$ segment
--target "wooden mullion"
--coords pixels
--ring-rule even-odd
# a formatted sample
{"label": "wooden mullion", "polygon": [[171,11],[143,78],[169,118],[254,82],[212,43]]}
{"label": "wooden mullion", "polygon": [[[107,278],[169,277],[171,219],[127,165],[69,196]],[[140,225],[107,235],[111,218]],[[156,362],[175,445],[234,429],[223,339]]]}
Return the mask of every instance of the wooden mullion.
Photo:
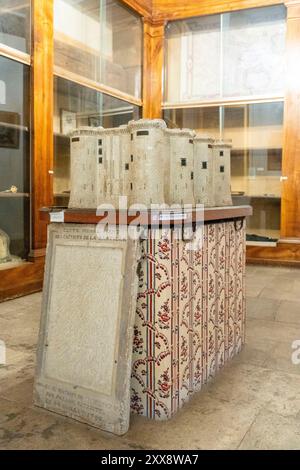
{"label": "wooden mullion", "polygon": [[32,0],[32,56],[31,89],[32,116],[31,120],[32,138],[31,144],[32,168],[32,250],[40,250],[46,246],[47,236],[45,224],[41,224],[39,217],[39,210],[42,206],[46,206],[53,203],[53,86],[53,56],[54,52],[53,29],[53,0]]}
{"label": "wooden mullion", "polygon": [[143,117],[151,119],[157,118],[161,118],[162,114],[162,83],[163,71],[164,49],[164,37],[165,23],[163,22],[155,24],[148,20],[144,20],[144,50],[143,73]]}

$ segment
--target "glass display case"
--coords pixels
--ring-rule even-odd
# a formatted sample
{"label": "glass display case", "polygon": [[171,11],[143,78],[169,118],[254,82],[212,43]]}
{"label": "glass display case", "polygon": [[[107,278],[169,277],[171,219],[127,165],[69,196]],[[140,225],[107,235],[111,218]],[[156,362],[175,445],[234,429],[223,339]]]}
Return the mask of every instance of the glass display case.
{"label": "glass display case", "polygon": [[68,134],[72,129],[82,126],[89,126],[96,127],[101,126],[106,128],[117,127],[123,124],[127,124],[129,120],[140,118],[141,108],[121,100],[75,83],[58,77],[55,78],[54,101],[54,194],[55,204],[61,206],[66,206],[68,203],[70,187],[69,185],[70,175],[70,139]]}
{"label": "glass display case", "polygon": [[251,99],[268,96],[283,96],[285,87],[284,79],[286,24],[286,9],[284,5],[277,5],[269,7],[250,9],[228,13],[198,17],[168,23],[166,30],[165,51],[165,76],[164,103],[193,103],[228,100],[235,98]]}
{"label": "glass display case", "polygon": [[22,52],[30,53],[30,0],[0,0],[0,43]]}
{"label": "glass display case", "polygon": [[30,248],[30,136],[29,89],[29,67],[20,63],[0,56],[0,269],[18,264],[27,258]]}
{"label": "glass display case", "polygon": [[283,136],[283,102],[274,102],[229,106],[164,110],[164,116],[169,126],[185,127],[194,129],[198,132],[208,134],[215,138],[232,139],[231,164],[233,202],[237,205],[249,204],[253,206],[253,216],[249,218],[247,225],[247,235],[249,242],[271,241],[280,238],[281,188],[282,154]]}
{"label": "glass display case", "polygon": [[232,184],[233,201],[237,204],[251,204],[253,208],[253,215],[248,221],[248,243],[273,243],[280,237],[282,152],[283,138],[283,106],[285,90],[285,79],[286,8],[283,4],[274,6],[251,9],[198,17],[171,22],[166,26],[165,57],[164,116],[170,127],[177,126],[191,128],[216,138],[232,139],[233,145],[231,156]]}
{"label": "glass display case", "polygon": [[55,66],[61,69],[97,83],[105,85],[138,98],[141,97],[143,27],[141,18],[131,10],[127,9],[121,2],[113,0],[60,0],[54,0],[54,14]]}

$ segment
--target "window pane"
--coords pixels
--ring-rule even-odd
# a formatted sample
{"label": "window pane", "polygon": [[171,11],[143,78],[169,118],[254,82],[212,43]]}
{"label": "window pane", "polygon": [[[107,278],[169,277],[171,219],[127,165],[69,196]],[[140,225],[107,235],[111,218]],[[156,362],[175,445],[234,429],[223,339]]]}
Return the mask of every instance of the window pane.
{"label": "window pane", "polygon": [[232,139],[231,163],[233,203],[237,205],[249,204],[253,206],[253,216],[248,219],[247,231],[249,240],[260,241],[257,237],[266,237],[278,239],[280,234],[281,186],[280,179],[282,167],[283,119],[283,102],[274,102],[272,103],[249,104],[234,106],[215,107],[169,110],[164,110],[164,117],[169,127],[181,127],[194,129],[198,132],[208,134],[216,138]]}
{"label": "window pane", "polygon": [[[8,235],[11,243],[10,248],[12,255],[26,259],[29,249],[30,171],[29,142],[29,107],[28,103],[29,91],[29,67],[8,59],[0,57],[0,229]],[[3,234],[0,238],[0,270],[3,265]]]}
{"label": "window pane", "polygon": [[223,45],[223,58],[224,68],[222,81],[224,97],[243,96],[249,96],[265,94],[284,95],[284,69],[285,61],[284,57],[285,45],[285,24],[286,10],[284,6],[280,5],[272,7],[247,10],[222,15]]}
{"label": "window pane", "polygon": [[54,193],[56,205],[68,205],[70,186],[70,141],[68,134],[72,129],[81,126],[102,126],[106,128],[117,127],[123,124],[127,124],[129,120],[135,119],[139,119],[141,110],[139,107],[133,105],[115,98],[96,91],[79,85],[73,82],[57,77],[55,79],[54,137],[55,154],[54,159]]}
{"label": "window pane", "polygon": [[117,1],[113,0],[54,0],[55,53],[55,64],[70,72],[117,89],[139,98],[141,97],[142,55],[142,25],[141,18]]}
{"label": "window pane", "polygon": [[258,95],[265,95],[284,96],[284,80],[286,13],[286,8],[282,5],[276,6],[246,10],[230,13],[200,17],[172,22],[167,25],[166,34],[165,71],[165,101],[171,103],[216,100],[220,101],[224,98],[245,97],[252,97]]}
{"label": "window pane", "polygon": [[165,101],[172,102],[179,102],[183,101],[217,99],[220,95],[220,15],[210,16],[169,23],[166,32],[166,70]]}
{"label": "window pane", "polygon": [[283,136],[282,132],[283,122],[283,102],[256,104],[224,108],[224,137],[233,139],[232,160],[232,190],[235,195],[233,199],[235,204],[251,204],[253,208],[253,215],[248,221],[247,233],[255,236],[249,238],[256,241],[256,236],[263,236],[278,239],[280,234],[281,188],[282,152]]}
{"label": "window pane", "polygon": [[10,47],[14,48],[23,52],[30,53],[30,0],[0,0],[0,42]]}
{"label": "window pane", "polygon": [[220,133],[220,111],[219,107],[208,107],[204,108],[197,108],[173,109],[164,111],[164,118],[169,128],[176,128],[176,127],[192,129],[197,132],[206,134],[214,138],[218,138]]}

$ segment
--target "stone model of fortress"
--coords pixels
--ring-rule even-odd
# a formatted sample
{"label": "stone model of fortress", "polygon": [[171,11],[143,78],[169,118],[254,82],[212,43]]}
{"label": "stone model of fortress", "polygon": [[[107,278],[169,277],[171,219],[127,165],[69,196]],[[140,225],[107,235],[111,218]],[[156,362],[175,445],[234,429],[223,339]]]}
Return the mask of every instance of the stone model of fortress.
{"label": "stone model of fortress", "polygon": [[96,208],[103,204],[112,205],[118,209],[119,196],[128,196],[128,208],[133,204],[143,204],[148,207],[154,204],[182,205],[187,204],[202,204],[207,207],[232,205],[230,178],[230,142],[216,141],[206,135],[196,135],[194,131],[186,129],[168,129],[164,120],[152,120],[142,119],[137,121],[131,121],[126,125],[111,129],[84,127],[74,130],[71,134],[71,190],[69,208]]}

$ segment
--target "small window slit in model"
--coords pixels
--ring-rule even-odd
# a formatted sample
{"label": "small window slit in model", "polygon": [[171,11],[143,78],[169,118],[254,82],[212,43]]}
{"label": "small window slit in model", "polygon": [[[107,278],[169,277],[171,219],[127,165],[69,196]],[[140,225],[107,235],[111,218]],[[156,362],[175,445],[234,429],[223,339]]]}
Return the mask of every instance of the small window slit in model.
{"label": "small window slit in model", "polygon": [[181,161],[181,166],[187,166],[187,163],[186,158],[182,158]]}
{"label": "small window slit in model", "polygon": [[129,170],[129,163],[125,163],[125,170]]}
{"label": "small window slit in model", "polygon": [[140,136],[144,136],[149,135],[149,131],[145,130],[140,130],[142,131],[137,131],[137,134],[135,135]]}
{"label": "small window slit in model", "polygon": [[202,162],[202,169],[207,169],[207,162],[205,161],[206,162]]}
{"label": "small window slit in model", "polygon": [[224,166],[220,166],[220,172],[223,173],[225,172],[225,167]]}

